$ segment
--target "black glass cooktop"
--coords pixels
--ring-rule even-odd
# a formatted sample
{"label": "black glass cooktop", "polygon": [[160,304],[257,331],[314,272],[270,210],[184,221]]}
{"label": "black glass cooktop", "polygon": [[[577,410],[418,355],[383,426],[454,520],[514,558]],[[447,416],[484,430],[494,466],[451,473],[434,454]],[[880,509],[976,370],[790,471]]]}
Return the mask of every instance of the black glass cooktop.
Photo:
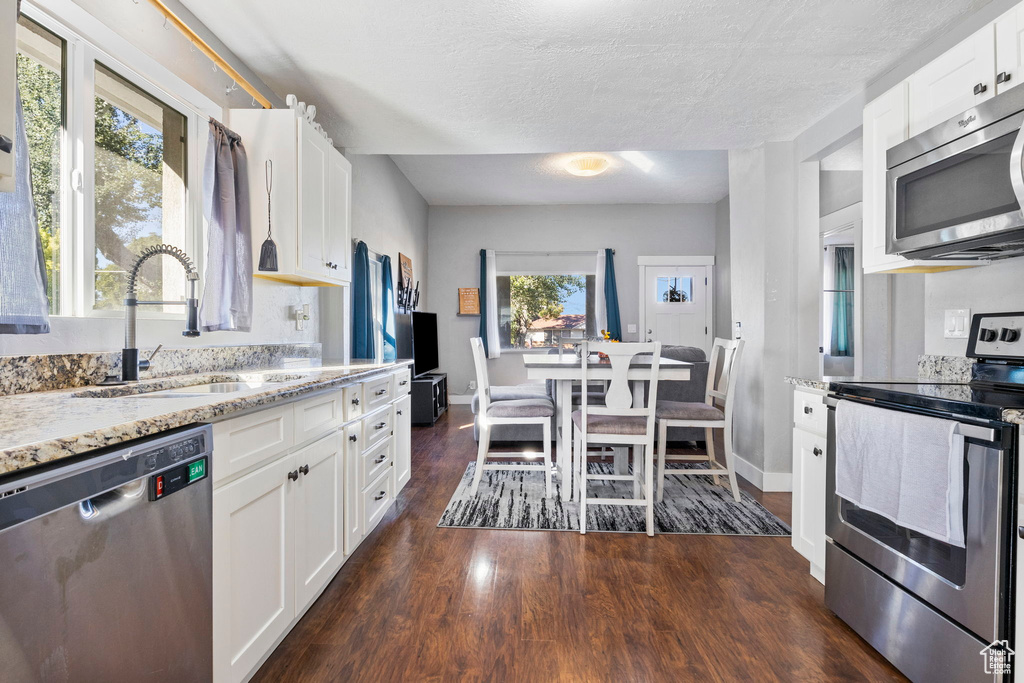
{"label": "black glass cooktop", "polygon": [[913,407],[943,413],[1001,421],[1003,409],[1024,409],[1024,391],[1007,390],[981,384],[928,382],[917,381],[853,382],[834,381],[830,383],[830,392],[840,397],[849,396],[897,405]]}

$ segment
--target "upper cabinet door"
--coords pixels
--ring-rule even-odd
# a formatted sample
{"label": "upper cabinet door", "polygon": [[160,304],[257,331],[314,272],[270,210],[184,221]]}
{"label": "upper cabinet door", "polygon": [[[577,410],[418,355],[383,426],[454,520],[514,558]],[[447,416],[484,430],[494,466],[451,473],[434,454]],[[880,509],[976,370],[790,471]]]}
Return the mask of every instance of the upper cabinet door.
{"label": "upper cabinet door", "polygon": [[886,153],[888,149],[908,138],[908,86],[904,81],[869,104],[864,108],[863,131],[863,222],[862,261],[865,272],[873,272],[895,264],[906,263],[902,257],[886,254]]}
{"label": "upper cabinet door", "polygon": [[[0,135],[12,144],[15,138],[16,58],[17,5],[16,0],[0,0],[0,64]],[[13,147],[10,152],[0,149],[0,191],[13,191],[14,158]]]}
{"label": "upper cabinet door", "polygon": [[300,121],[298,129],[299,205],[298,210],[298,269],[302,272],[321,279],[326,275],[325,238],[327,233],[329,209],[329,193],[328,178],[330,154],[334,149],[316,130]]}
{"label": "upper cabinet door", "polygon": [[914,136],[994,96],[995,92],[995,27],[990,24],[919,70],[910,77],[910,135]]}
{"label": "upper cabinet door", "polygon": [[331,150],[329,161],[328,183],[329,187],[329,222],[326,237],[325,260],[331,264],[326,274],[330,279],[345,282],[350,281],[350,267],[352,250],[351,237],[351,192],[352,168],[350,163],[338,150]]}
{"label": "upper cabinet door", "polygon": [[997,94],[1004,92],[1021,83],[1024,78],[1024,23],[1024,5],[1019,5],[1006,13],[995,22],[996,58],[996,90]]}

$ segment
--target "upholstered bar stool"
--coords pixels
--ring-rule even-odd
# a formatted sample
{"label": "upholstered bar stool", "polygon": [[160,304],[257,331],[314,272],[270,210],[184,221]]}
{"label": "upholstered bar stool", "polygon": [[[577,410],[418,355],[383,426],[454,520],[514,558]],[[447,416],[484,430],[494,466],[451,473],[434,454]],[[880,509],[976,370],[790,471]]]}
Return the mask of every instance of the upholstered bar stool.
{"label": "upholstered bar stool", "polygon": [[[653,502],[653,462],[656,422],[655,414],[661,347],[660,342],[648,343],[584,343],[582,347],[582,386],[588,386],[588,354],[605,354],[612,369],[612,378],[602,403],[594,406],[588,398],[588,392],[582,392],[580,409],[572,413],[575,447],[574,456],[578,461],[580,504],[580,532],[586,534],[586,515],[587,505],[645,506],[646,510],[646,529],[649,536],[654,536]],[[587,451],[591,445],[631,447],[633,455],[633,471],[629,474],[588,473]],[[628,375],[635,355],[651,353],[648,396],[645,405],[635,407]],[[633,481],[633,498],[589,498],[586,483],[594,480]]]}
{"label": "upholstered bar stool", "polygon": [[[735,387],[737,376],[736,370],[744,344],[743,340],[728,340],[715,338],[708,369],[705,402],[657,401],[658,440],[658,477],[657,498],[660,503],[664,496],[665,462],[667,458],[667,431],[669,427],[688,427],[705,428],[707,455],[682,455],[670,456],[673,460],[693,462],[708,461],[709,469],[673,469],[670,474],[678,476],[712,476],[718,485],[720,475],[728,476],[734,500],[740,502],[740,496],[735,474],[732,429]],[[724,433],[725,467],[721,466],[715,456],[714,429],[722,429]],[[722,407],[716,406],[716,400],[721,402]]]}
{"label": "upholstered bar stool", "polygon": [[[537,398],[491,401],[487,361],[482,339],[478,337],[471,339],[479,393],[479,440],[477,461],[471,491],[475,497],[484,470],[513,470],[542,471],[545,476],[547,498],[552,496],[551,419],[554,414],[554,404],[549,398]],[[538,425],[542,427],[543,464],[529,463],[503,464],[487,463],[488,457],[513,458],[535,458],[537,453],[521,452],[490,452],[491,431],[494,425]]]}

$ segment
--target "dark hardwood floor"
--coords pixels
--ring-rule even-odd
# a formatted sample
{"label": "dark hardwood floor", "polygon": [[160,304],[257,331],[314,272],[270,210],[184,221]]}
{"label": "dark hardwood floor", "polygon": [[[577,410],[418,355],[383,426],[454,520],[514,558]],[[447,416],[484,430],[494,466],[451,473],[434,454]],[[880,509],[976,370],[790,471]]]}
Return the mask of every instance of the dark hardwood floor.
{"label": "dark hardwood floor", "polygon": [[[389,514],[349,560],[317,602],[256,675],[255,681],[686,681],[690,680],[823,681],[902,681],[900,674],[823,605],[823,587],[809,575],[807,562],[792,549],[789,538],[623,534],[445,529],[435,527],[465,468],[476,455],[468,406],[456,406],[436,426],[413,431],[413,477]],[[788,523],[790,516],[790,494],[762,494],[748,484],[745,488]]]}

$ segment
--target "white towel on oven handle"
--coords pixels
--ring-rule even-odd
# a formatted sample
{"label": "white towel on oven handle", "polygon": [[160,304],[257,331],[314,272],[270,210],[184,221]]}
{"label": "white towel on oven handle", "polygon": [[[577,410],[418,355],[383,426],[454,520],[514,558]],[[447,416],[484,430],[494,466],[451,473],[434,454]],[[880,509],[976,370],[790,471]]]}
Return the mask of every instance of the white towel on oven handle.
{"label": "white towel on oven handle", "polygon": [[955,421],[876,407],[852,401],[840,401],[836,409],[836,494],[863,509],[880,515],[906,528],[958,547],[965,547],[963,515],[964,483],[964,440]]}

